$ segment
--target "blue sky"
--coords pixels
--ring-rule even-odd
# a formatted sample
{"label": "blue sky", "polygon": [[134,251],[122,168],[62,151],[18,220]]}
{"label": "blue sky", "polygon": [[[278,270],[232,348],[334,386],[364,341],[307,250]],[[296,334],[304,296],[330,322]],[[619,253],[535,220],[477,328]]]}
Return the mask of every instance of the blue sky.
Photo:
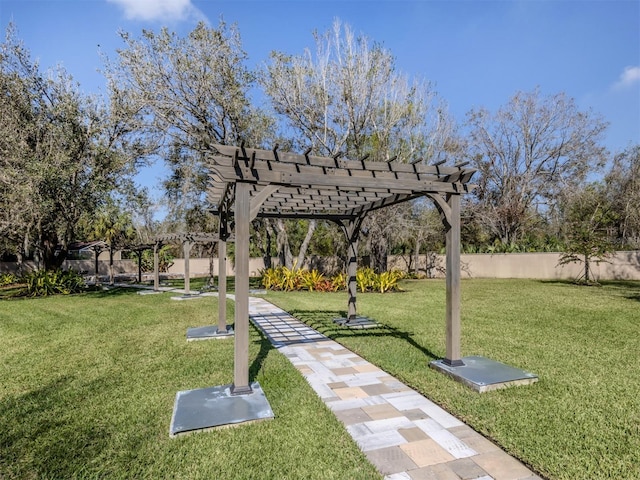
{"label": "blue sky", "polygon": [[[100,50],[111,56],[121,45],[117,32],[120,28],[137,36],[143,28],[156,30],[164,25],[181,34],[189,32],[200,19],[216,27],[221,16],[228,23],[237,23],[251,63],[258,64],[266,60],[270,51],[275,50],[296,54],[313,45],[312,32],[328,30],[336,17],[354,30],[385,46],[395,55],[399,69],[411,76],[431,80],[458,122],[463,122],[467,110],[482,106],[494,111],[518,91],[529,91],[538,86],[545,95],[564,91],[575,99],[581,109],[592,109],[610,122],[605,144],[613,153],[640,142],[640,2],[636,0],[543,0],[537,1],[439,0],[341,0],[235,1],[201,0],[0,0],[0,26],[4,32],[10,20],[16,24],[20,38],[44,68],[61,63],[87,93],[104,91],[104,78],[96,71],[101,67]],[[142,184],[154,187],[163,171],[157,168],[143,172],[139,179]]]}

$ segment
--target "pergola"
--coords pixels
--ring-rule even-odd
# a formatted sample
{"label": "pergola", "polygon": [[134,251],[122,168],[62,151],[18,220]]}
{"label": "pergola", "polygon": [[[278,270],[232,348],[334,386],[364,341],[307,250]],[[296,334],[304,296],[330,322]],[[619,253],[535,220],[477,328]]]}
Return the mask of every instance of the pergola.
{"label": "pergola", "polygon": [[187,329],[187,339],[226,338],[233,336],[234,332],[226,323],[226,289],[227,285],[226,274],[226,242],[230,237],[226,237],[224,241],[220,241],[219,235],[201,232],[189,232],[187,233],[173,233],[157,235],[154,239],[153,249],[154,253],[154,290],[159,292],[159,250],[162,245],[182,243],[184,259],[184,284],[185,298],[190,296],[190,280],[189,261],[191,248],[195,244],[209,244],[218,243],[218,282],[219,310],[217,326],[194,327]]}
{"label": "pergola", "polygon": [[[478,356],[461,357],[460,338],[460,196],[474,188],[469,182],[476,171],[462,163],[445,167],[442,162],[429,166],[419,164],[419,160],[412,163],[380,162],[313,156],[309,150],[303,154],[278,152],[277,144],[273,150],[251,149],[238,146],[213,145],[217,152],[209,156],[210,180],[208,199],[219,218],[220,272],[225,271],[224,258],[231,231],[235,234],[235,265],[236,275],[235,310],[234,384],[177,392],[169,435],[270,418],[273,413],[258,382],[249,383],[249,256],[250,222],[256,218],[324,219],[338,223],[349,242],[348,279],[348,317],[345,324],[357,323],[356,300],[357,243],[362,223],[369,212],[421,197],[430,197],[439,211],[446,230],[446,355],[444,359],[431,362],[431,366],[481,392],[512,385],[524,385],[537,381],[536,375]],[[226,314],[223,292],[219,292],[219,324],[224,325]]]}
{"label": "pergola", "polygon": [[[218,235],[214,234],[197,232],[189,232],[185,233],[171,233],[158,235],[154,237],[153,251],[154,253],[154,290],[159,290],[159,250],[163,244],[182,244],[184,259],[184,284],[185,295],[190,295],[190,280],[189,261],[191,248],[195,244],[210,244],[217,243],[219,239]],[[225,289],[226,287],[226,271],[220,273],[225,279]],[[223,258],[223,255],[218,256]]]}
{"label": "pergola", "polygon": [[103,241],[84,242],[78,242],[69,246],[69,250],[76,250],[79,252],[88,251],[92,251],[94,255],[94,266],[96,282],[96,286],[100,283],[99,276],[99,257],[100,253],[109,249],[109,245]]}
{"label": "pergola", "polygon": [[[358,238],[363,221],[369,212],[421,197],[429,197],[438,209],[446,229],[446,354],[443,363],[451,367],[463,366],[460,348],[460,197],[474,188],[469,183],[476,170],[463,163],[448,167],[441,162],[430,166],[422,165],[420,158],[412,163],[400,163],[394,160],[386,162],[341,159],[340,155],[325,157],[310,155],[311,149],[302,154],[279,152],[277,146],[272,150],[252,149],[241,146],[212,145],[218,153],[209,156],[210,180],[208,199],[220,219],[219,246],[222,250],[231,232],[235,232],[236,255],[235,330],[235,355],[233,395],[251,393],[248,375],[248,318],[250,222],[256,218],[324,219],[338,223],[348,241],[348,323],[356,320],[356,278]],[[224,312],[224,302],[220,302],[220,317]]]}
{"label": "pergola", "polygon": [[142,258],[143,252],[147,250],[151,250],[154,248],[154,244],[137,244],[135,245],[129,245],[128,249],[136,254],[138,263],[138,274],[137,279],[138,283],[142,283]]}

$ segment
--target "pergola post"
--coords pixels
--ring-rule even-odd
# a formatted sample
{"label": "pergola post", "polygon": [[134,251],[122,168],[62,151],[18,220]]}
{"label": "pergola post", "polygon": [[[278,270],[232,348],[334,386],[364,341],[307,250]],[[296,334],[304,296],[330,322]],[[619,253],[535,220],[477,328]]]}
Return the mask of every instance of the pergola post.
{"label": "pergola post", "polygon": [[143,250],[138,250],[137,249],[136,254],[138,258],[138,283],[142,283],[142,260]]}
{"label": "pergola post", "polygon": [[236,273],[235,280],[235,336],[234,383],[231,389],[232,395],[237,395],[251,393],[251,387],[249,383],[248,373],[249,319],[248,303],[249,287],[249,252],[250,230],[250,184],[239,181],[236,185],[235,200],[235,236],[236,240],[235,261]]}
{"label": "pergola post", "polygon": [[338,223],[346,237],[347,243],[347,281],[348,303],[348,310],[347,312],[346,325],[357,321],[357,309],[356,305],[357,299],[357,271],[358,249],[358,239],[364,216],[360,216],[353,219],[343,220]]}
{"label": "pergola post", "polygon": [[448,195],[447,204],[450,208],[446,236],[446,355],[443,361],[447,366],[462,366],[460,342],[461,338],[460,303],[460,195]]}
{"label": "pergola post", "polygon": [[95,276],[96,280],[95,281],[95,286],[100,285],[99,274],[99,259],[100,249],[97,248],[99,247],[94,247],[95,270]]}
{"label": "pergola post", "polygon": [[355,321],[357,313],[356,305],[357,291],[357,283],[356,279],[357,271],[357,263],[358,239],[349,239],[348,250],[347,285],[349,298],[348,301],[348,315],[347,320],[348,322]]}
{"label": "pergola post", "polygon": [[192,245],[189,240],[185,240],[183,243],[184,268],[184,285],[185,295],[190,295],[190,274],[189,265],[191,245]]}
{"label": "pergola post", "polygon": [[155,242],[153,252],[154,262],[154,291],[159,291],[159,242]]}
{"label": "pergola post", "polygon": [[220,232],[220,239],[218,243],[218,321],[218,333],[227,332],[226,317],[226,285],[227,281],[226,276],[226,236],[223,236],[223,232]]}

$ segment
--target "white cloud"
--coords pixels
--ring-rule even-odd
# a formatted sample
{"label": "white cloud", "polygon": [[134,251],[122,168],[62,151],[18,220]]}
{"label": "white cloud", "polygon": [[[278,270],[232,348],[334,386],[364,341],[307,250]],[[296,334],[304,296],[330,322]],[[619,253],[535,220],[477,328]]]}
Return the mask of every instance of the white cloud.
{"label": "white cloud", "polygon": [[640,82],[640,66],[627,66],[622,73],[619,78],[613,86],[614,89],[620,89],[629,87],[638,82]]}
{"label": "white cloud", "polygon": [[181,21],[191,19],[202,20],[205,16],[191,2],[191,0],[107,0],[108,2],[116,4],[123,8],[126,18],[130,20],[156,21]]}

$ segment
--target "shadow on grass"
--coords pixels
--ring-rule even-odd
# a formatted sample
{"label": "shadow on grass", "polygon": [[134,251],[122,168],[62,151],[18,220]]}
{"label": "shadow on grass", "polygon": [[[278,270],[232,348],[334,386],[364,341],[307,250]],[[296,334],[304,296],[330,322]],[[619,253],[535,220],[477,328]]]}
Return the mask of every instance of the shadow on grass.
{"label": "shadow on grass", "polygon": [[104,286],[93,287],[86,291],[77,295],[81,295],[90,296],[94,298],[102,298],[122,296],[129,295],[137,295],[137,291],[143,291],[145,290],[134,288],[128,287],[114,286],[102,285]]}
{"label": "shadow on grass", "polygon": [[[212,281],[207,277],[192,277],[190,280],[190,289],[194,290],[217,291],[219,285],[217,276]],[[177,289],[184,289],[184,280],[179,278],[177,279],[165,279],[161,280],[160,285],[162,287],[169,287]],[[263,289],[261,277],[249,277],[249,289]],[[226,287],[227,293],[233,293],[235,290],[235,276],[226,276]],[[153,287],[153,283],[143,282],[142,284],[137,283],[133,283],[130,285],[141,285]]]}
{"label": "shadow on grass", "polygon": [[110,434],[98,425],[88,423],[73,415],[75,390],[72,385],[75,380],[72,376],[63,376],[38,389],[19,395],[6,397],[0,401],[0,449],[3,453],[0,459],[0,472],[8,472],[10,478],[73,478],[105,449]]}
{"label": "shadow on grass", "polygon": [[121,295],[127,295],[136,294],[138,289],[124,287],[96,286],[89,286],[89,287],[77,293],[65,294],[58,293],[41,296],[36,296],[28,295],[25,289],[6,290],[0,293],[0,300],[24,301],[33,300],[41,300],[55,297],[68,298],[90,296],[98,298],[111,297]]}
{"label": "shadow on grass", "polygon": [[363,329],[352,329],[348,327],[339,326],[333,322],[333,318],[345,318],[348,312],[341,310],[303,310],[293,309],[289,313],[304,323],[331,339],[337,341],[341,338],[354,338],[358,337],[375,338],[379,338],[390,337],[405,341],[410,346],[416,349],[431,359],[436,360],[440,358],[427,348],[414,340],[412,336],[413,334],[385,324],[380,324],[376,327]]}
{"label": "shadow on grass", "polygon": [[579,284],[572,280],[564,279],[557,279],[553,280],[539,280],[540,283],[546,285],[563,285],[584,288],[604,288],[615,294],[630,300],[640,301],[640,281],[632,280],[602,280],[597,284],[591,285]]}
{"label": "shadow on grass", "polygon": [[610,281],[609,280],[601,282],[603,286],[609,289],[614,290],[621,295],[627,299],[631,300],[640,301],[640,281],[626,280],[614,280]]}
{"label": "shadow on grass", "polygon": [[260,345],[260,349],[258,353],[249,367],[249,382],[256,381],[261,370],[264,362],[268,355],[270,351],[275,348],[262,332],[254,326],[253,328],[257,331],[260,337],[259,343]]}
{"label": "shadow on grass", "polygon": [[551,279],[547,280],[543,279],[536,280],[537,282],[543,285],[557,285],[576,286],[574,287],[583,286],[586,288],[590,287],[592,285],[582,285],[571,279]]}

